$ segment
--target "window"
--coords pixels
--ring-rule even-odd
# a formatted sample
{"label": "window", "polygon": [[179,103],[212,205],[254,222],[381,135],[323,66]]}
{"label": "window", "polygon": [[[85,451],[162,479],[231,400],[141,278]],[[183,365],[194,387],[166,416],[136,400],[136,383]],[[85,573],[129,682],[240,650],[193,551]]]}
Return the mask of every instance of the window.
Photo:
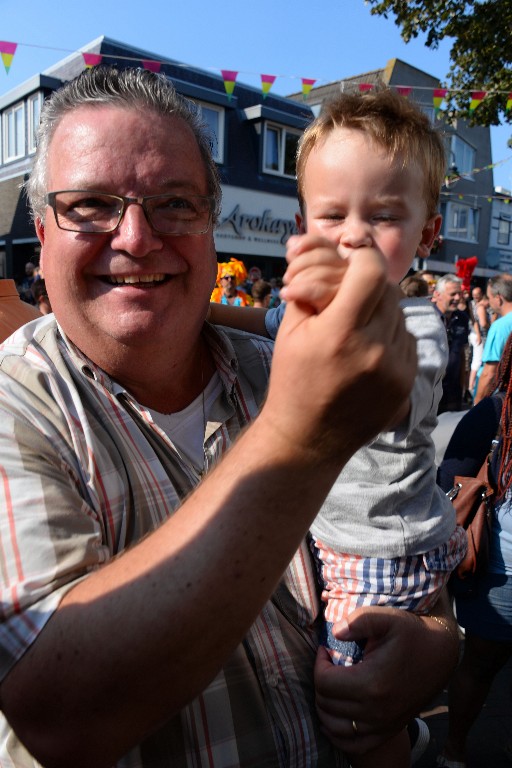
{"label": "window", "polygon": [[478,224],[478,210],[472,208],[468,205],[451,202],[447,206],[447,210],[445,226],[445,236],[452,239],[473,242],[477,242]]}
{"label": "window", "polygon": [[222,108],[200,102],[197,102],[203,119],[208,126],[213,140],[212,147],[212,152],[214,160],[218,163],[224,163],[224,120],[225,114]]}
{"label": "window", "polygon": [[270,124],[265,124],[264,144],[263,153],[264,151],[263,171],[270,173],[295,178],[295,162],[297,146],[301,132],[283,128]]}
{"label": "window", "polygon": [[458,136],[454,135],[451,141],[451,150],[452,156],[459,173],[470,179],[472,178],[472,173],[475,167],[475,151],[468,143],[464,141]]}
{"label": "window", "polygon": [[420,108],[423,113],[428,117],[431,123],[435,123],[436,121],[436,116],[434,107],[430,106],[431,105],[419,104]]}
{"label": "window", "polygon": [[508,220],[500,218],[498,222],[497,244],[502,245],[508,245],[510,241],[510,236],[511,222]]}
{"label": "window", "polygon": [[41,107],[41,94],[36,94],[28,98],[28,153],[34,153],[36,149],[36,138],[40,115]]}
{"label": "window", "polygon": [[24,113],[24,105],[21,103],[5,111],[3,115],[3,134],[4,160],[7,161],[22,157],[25,153],[25,136]]}

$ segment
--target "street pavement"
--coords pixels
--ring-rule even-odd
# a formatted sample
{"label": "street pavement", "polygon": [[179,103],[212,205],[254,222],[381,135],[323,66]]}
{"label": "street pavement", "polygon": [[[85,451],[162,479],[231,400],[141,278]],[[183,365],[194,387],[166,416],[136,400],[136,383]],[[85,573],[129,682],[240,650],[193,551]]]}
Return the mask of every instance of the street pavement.
{"label": "street pavement", "polygon": [[[511,659],[495,679],[486,704],[471,731],[468,742],[467,768],[512,768],[512,698],[511,694],[512,674],[512,660]],[[448,698],[446,688],[421,715],[429,727],[431,735],[429,746],[421,759],[415,764],[415,768],[435,768],[437,756],[441,750],[447,733],[448,723]]]}

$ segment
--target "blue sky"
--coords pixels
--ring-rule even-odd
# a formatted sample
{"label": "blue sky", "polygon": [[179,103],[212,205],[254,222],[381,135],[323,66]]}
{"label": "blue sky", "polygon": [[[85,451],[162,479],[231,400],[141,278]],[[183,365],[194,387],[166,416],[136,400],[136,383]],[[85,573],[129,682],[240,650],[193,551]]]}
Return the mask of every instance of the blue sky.
{"label": "blue sky", "polygon": [[[0,0],[1,40],[19,43],[9,75],[0,63],[0,95],[102,35],[145,49],[155,54],[214,71],[229,69],[239,71],[238,80],[260,88],[260,73],[278,75],[271,92],[284,95],[301,89],[300,77],[315,78],[317,85],[383,67],[389,59],[398,58],[441,79],[445,77],[449,69],[449,43],[434,51],[428,50],[419,39],[405,45],[393,20],[373,16],[363,0],[260,0],[254,3],[243,0],[147,0],[143,3],[132,0],[89,0],[83,3],[58,0],[22,0]],[[512,190],[512,150],[507,147],[507,141],[512,135],[512,124],[492,128],[493,162],[511,159],[494,169],[494,184]]]}

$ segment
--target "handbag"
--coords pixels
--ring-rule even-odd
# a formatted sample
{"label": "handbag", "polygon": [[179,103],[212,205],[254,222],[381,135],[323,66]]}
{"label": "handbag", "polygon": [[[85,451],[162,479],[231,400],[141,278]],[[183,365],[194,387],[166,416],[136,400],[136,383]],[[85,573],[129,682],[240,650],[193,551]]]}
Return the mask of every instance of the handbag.
{"label": "handbag", "polygon": [[455,476],[454,486],[446,495],[455,507],[457,524],[462,526],[466,530],[468,546],[465,558],[460,562],[455,571],[458,578],[465,579],[484,570],[488,564],[494,503],[496,491],[489,478],[489,463],[497,440],[494,440],[490,453],[486,457],[476,477]]}

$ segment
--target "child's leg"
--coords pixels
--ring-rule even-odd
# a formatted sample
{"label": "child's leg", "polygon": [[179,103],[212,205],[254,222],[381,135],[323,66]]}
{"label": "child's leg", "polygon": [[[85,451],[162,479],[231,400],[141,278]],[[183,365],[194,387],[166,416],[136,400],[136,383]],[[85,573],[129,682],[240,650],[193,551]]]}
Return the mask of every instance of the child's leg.
{"label": "child's leg", "polygon": [[409,768],[411,751],[409,737],[406,729],[404,729],[379,747],[367,752],[363,755],[347,754],[352,768]]}

